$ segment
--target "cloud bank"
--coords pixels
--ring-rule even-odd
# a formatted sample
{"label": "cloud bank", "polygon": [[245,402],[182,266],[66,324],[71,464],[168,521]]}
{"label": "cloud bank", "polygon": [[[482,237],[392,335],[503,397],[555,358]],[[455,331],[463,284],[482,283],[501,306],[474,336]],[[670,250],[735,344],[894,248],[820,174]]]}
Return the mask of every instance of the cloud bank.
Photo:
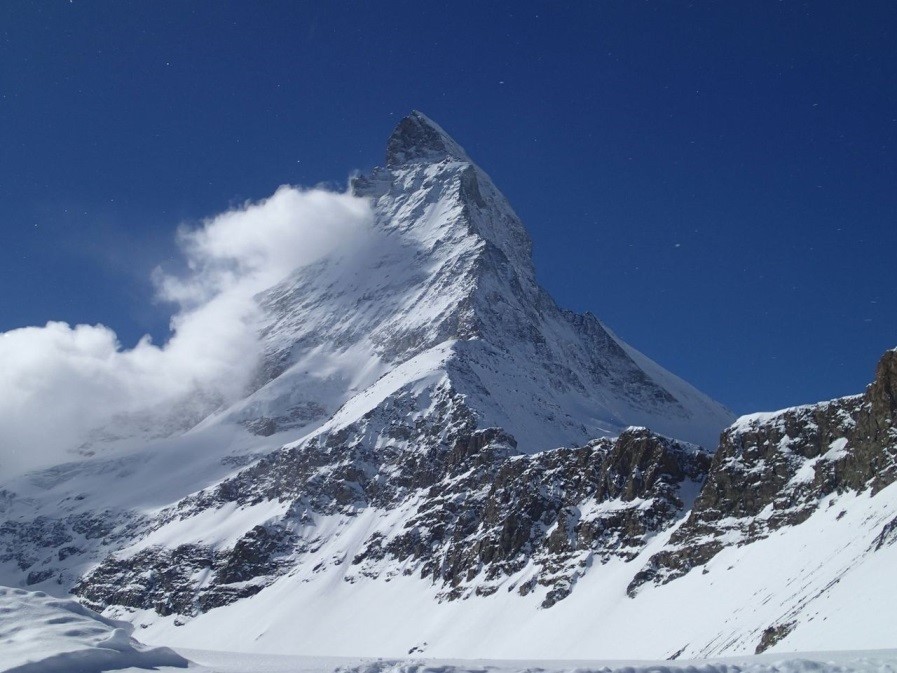
{"label": "cloud bank", "polygon": [[103,325],[75,325],[59,322],[0,333],[0,472],[6,475],[62,460],[92,437],[113,435],[122,422],[155,434],[192,423],[216,407],[243,396],[262,354],[257,332],[258,309],[253,296],[281,280],[297,268],[358,243],[367,233],[372,217],[369,202],[348,194],[281,186],[271,197],[218,215],[193,228],[180,228],[177,239],[187,265],[187,273],[175,277],[158,268],[153,277],[159,299],[175,304],[169,341],[158,347],[146,335],[133,349],[123,349],[114,331]]}

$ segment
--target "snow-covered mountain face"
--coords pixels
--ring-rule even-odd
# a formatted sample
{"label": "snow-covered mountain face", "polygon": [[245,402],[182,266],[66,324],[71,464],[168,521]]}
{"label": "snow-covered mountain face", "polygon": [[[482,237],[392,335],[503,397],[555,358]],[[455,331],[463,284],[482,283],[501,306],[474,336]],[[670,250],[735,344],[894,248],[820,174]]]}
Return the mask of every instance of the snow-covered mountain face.
{"label": "snow-covered mountain face", "polygon": [[302,269],[260,297],[266,318],[263,328],[266,355],[261,382],[265,385],[231,412],[231,416],[262,435],[290,428],[338,427],[379,404],[402,386],[450,386],[472,413],[478,427],[501,427],[515,438],[520,451],[532,452],[617,434],[628,425],[645,425],[660,433],[712,447],[732,417],[728,411],[618,340],[595,317],[562,311],[536,282],[528,234],[508,203],[488,178],[434,122],[415,112],[401,122],[389,140],[386,167],[352,181],[353,192],[372,200],[376,221],[369,240],[356,249]]}
{"label": "snow-covered mountain face", "polygon": [[0,583],[62,594],[71,591],[108,617],[134,622],[145,642],[217,649],[333,655],[541,658],[659,658],[751,653],[757,650],[893,647],[894,607],[897,515],[896,352],[887,353],[866,395],[783,412],[743,418],[724,431],[716,454],[703,450],[731,420],[727,411],[617,339],[596,318],[561,311],[535,281],[526,231],[491,181],[437,125],[416,112],[401,122],[389,141],[386,167],[353,181],[353,191],[370,199],[376,218],[366,239],[297,271],[259,296],[265,357],[250,395],[187,432],[123,455],[108,454],[36,472],[0,485]]}

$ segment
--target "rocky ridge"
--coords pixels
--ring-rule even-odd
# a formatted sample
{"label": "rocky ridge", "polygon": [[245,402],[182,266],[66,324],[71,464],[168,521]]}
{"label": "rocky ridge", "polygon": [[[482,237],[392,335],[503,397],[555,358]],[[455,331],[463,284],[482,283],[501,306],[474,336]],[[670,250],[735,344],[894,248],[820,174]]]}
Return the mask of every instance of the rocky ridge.
{"label": "rocky ridge", "polygon": [[[433,406],[439,411],[414,420],[419,402],[413,395],[399,396],[342,430],[272,453],[220,483],[183,500],[160,513],[148,527],[147,534],[198,517],[211,510],[258,507],[279,513],[249,527],[230,548],[188,543],[172,547],[139,545],[112,555],[80,580],[73,591],[95,608],[114,604],[190,616],[253,595],[282,575],[308,563],[318,571],[345,563],[344,582],[414,574],[439,586],[442,600],[491,595],[501,586],[525,596],[542,586],[546,608],[567,596],[586,569],[614,557],[635,558],[648,538],[682,516],[705,474],[710,456],[699,449],[634,427],[614,439],[599,439],[579,448],[563,448],[531,455],[516,452],[514,439],[498,428],[477,429],[463,402],[447,388]],[[382,514],[387,525],[375,527],[353,551],[333,558],[319,556],[327,520],[348,527],[357,516],[372,510]]]}
{"label": "rocky ridge", "polygon": [[[897,480],[897,350],[887,351],[878,363],[875,379],[864,394],[767,414],[746,415],[723,433],[704,485],[684,523],[674,533],[667,548],[652,557],[647,567],[636,575],[628,591],[633,594],[647,581],[666,583],[707,562],[727,546],[751,544],[786,526],[797,526],[809,518],[818,508],[829,506],[828,496],[849,491],[875,494]],[[897,523],[881,532],[882,543],[889,538]]]}
{"label": "rocky ridge", "polygon": [[[543,587],[543,609],[566,597],[586,570],[611,558],[636,559],[650,537],[674,527],[670,540],[632,579],[628,591],[632,597],[648,583],[667,583],[708,562],[725,547],[753,544],[782,527],[800,525],[834,493],[869,490],[873,494],[897,480],[897,432],[895,428],[897,351],[882,357],[875,380],[864,395],[742,419],[723,433],[718,451],[712,455],[639,428],[628,429],[616,439],[598,439],[578,448],[562,448],[530,455],[518,453],[514,439],[499,428],[478,429],[462,398],[446,386],[428,414],[421,416],[421,400],[410,393],[398,395],[357,422],[331,434],[270,454],[217,485],[187,498],[163,512],[150,527],[156,529],[231,504],[246,508],[277,501],[284,513],[248,529],[232,548],[216,549],[187,543],[173,549],[147,548],[133,555],[116,553],[83,579],[74,590],[94,606],[116,604],[191,615],[250,596],[302,563],[346,565],[344,582],[411,573],[439,585],[442,600],[490,595],[501,588],[524,595]],[[318,558],[320,523],[329,516],[348,521],[368,509],[402,514],[387,527],[374,529],[348,557]],[[881,530],[877,547],[897,540],[897,518]],[[778,625],[766,636],[765,647],[788,632]],[[197,583],[197,569],[213,571]]]}

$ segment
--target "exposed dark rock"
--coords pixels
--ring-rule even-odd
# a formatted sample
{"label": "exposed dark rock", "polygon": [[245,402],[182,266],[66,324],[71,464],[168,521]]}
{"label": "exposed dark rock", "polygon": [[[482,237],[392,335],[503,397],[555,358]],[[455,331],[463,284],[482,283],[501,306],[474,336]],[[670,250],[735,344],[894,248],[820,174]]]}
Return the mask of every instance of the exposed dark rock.
{"label": "exposed dark rock", "polygon": [[[288,505],[286,513],[270,524],[251,528],[232,548],[218,549],[187,545],[172,549],[148,548],[125,561],[111,556],[77,585],[74,591],[93,606],[117,605],[152,608],[161,613],[195,614],[258,591],[288,569],[310,563],[316,571],[344,560],[320,558],[313,524],[316,516],[354,517],[362,509],[410,508],[397,529],[373,531],[349,562],[344,578],[353,582],[357,575],[388,578],[400,567],[438,584],[443,600],[494,593],[510,576],[528,567],[532,577],[517,589],[522,595],[544,586],[543,608],[565,598],[588,566],[614,557],[634,558],[647,538],[680,517],[687,506],[678,496],[682,482],[701,482],[711,459],[706,453],[641,429],[630,429],[617,440],[601,439],[579,448],[564,448],[528,456],[517,454],[515,439],[496,428],[477,429],[462,400],[447,388],[428,399],[431,414],[419,415],[414,397],[397,395],[388,410],[376,409],[357,424],[266,456],[215,487],[185,499],[159,516],[151,528],[233,502],[243,507],[274,500]],[[366,444],[370,425],[383,429],[379,436],[388,439],[375,449]]]}
{"label": "exposed dark rock", "polygon": [[53,577],[54,573],[53,569],[43,569],[29,572],[26,578],[26,585],[31,586],[45,581]]}
{"label": "exposed dark rock", "polygon": [[313,421],[326,418],[327,414],[326,408],[312,401],[305,401],[288,409],[283,413],[274,417],[261,416],[248,419],[240,423],[250,432],[257,435],[266,437],[282,431],[304,426]]}
{"label": "exposed dark rock", "polygon": [[[709,461],[708,456],[642,430],[631,430],[615,441],[600,440],[578,449],[559,449],[531,456],[520,456],[490,461],[492,468],[481,466],[465,480],[453,482],[450,489],[431,488],[427,504],[385,548],[397,560],[420,560],[421,574],[447,583],[446,598],[456,598],[475,582],[480,593],[489,582],[498,582],[532,564],[539,584],[549,588],[542,607],[549,607],[567,595],[593,558],[602,563],[614,555],[632,559],[641,549],[646,537],[678,517],[684,505],[677,497],[678,485],[685,480],[700,481]],[[458,502],[457,492],[484,494]]]}
{"label": "exposed dark rock", "polygon": [[256,435],[266,437],[273,435],[277,432],[277,425],[274,419],[267,417],[261,417],[245,421],[243,425],[248,431]]}
{"label": "exposed dark rock", "polygon": [[[875,380],[862,395],[745,418],[724,433],[703,487],[686,521],[674,533],[667,547],[653,557],[629,585],[630,596],[646,581],[667,582],[707,562],[735,537],[740,545],[759,540],[781,527],[800,524],[816,510],[821,499],[830,494],[870,490],[874,494],[897,479],[897,351],[888,351],[879,361]],[[882,545],[890,534],[883,530]]]}
{"label": "exposed dark rock", "polygon": [[389,169],[413,161],[424,160],[434,162],[446,158],[452,158],[458,160],[467,160],[466,153],[434,123],[421,113],[416,111],[402,119],[388,140],[386,162]]}
{"label": "exposed dark rock", "polygon": [[[10,520],[0,523],[0,563],[13,561],[23,573],[22,580],[29,585],[43,582],[55,576],[60,584],[74,580],[70,569],[107,553],[110,545],[132,540],[141,518],[131,513],[107,511],[91,513],[70,514],[57,519],[41,515],[32,519]],[[71,557],[76,557],[74,564]]]}
{"label": "exposed dark rock", "polygon": [[115,518],[108,515],[108,513],[84,513],[70,517],[67,521],[74,532],[82,535],[88,539],[93,539],[106,537],[115,530],[116,523]]}
{"label": "exposed dark rock", "polygon": [[216,581],[223,584],[248,581],[260,576],[272,574],[277,571],[277,555],[288,550],[292,541],[291,536],[281,529],[269,529],[262,526],[256,526],[237,542],[230,553],[223,555],[223,561],[217,569]]}
{"label": "exposed dark rock", "polygon": [[30,521],[7,521],[0,524],[0,562],[9,561],[15,561],[18,567],[24,572],[37,562],[49,550],[54,550],[72,541],[73,534],[63,521],[55,520],[44,516],[40,516]]}
{"label": "exposed dark rock", "polygon": [[[292,549],[294,538],[286,529],[255,526],[230,549],[218,550],[202,545],[185,544],[172,549],[152,547],[126,558],[110,557],[74,587],[73,591],[90,606],[101,607],[112,604],[136,608],[152,608],[162,615],[176,614],[193,615],[255,594],[281,573],[285,552]],[[196,585],[197,575],[206,579]]]}
{"label": "exposed dark rock", "polygon": [[891,521],[884,525],[881,531],[874,541],[873,546],[874,551],[879,551],[884,547],[893,544],[897,541],[897,518],[891,519]]}
{"label": "exposed dark rock", "polygon": [[57,557],[60,562],[73,555],[84,553],[83,550],[78,547],[74,546],[66,546],[59,549],[57,553]]}
{"label": "exposed dark rock", "polygon": [[793,622],[787,622],[789,623],[777,624],[769,627],[764,630],[760,641],[755,650],[755,654],[761,654],[787,636],[794,628],[796,624]]}

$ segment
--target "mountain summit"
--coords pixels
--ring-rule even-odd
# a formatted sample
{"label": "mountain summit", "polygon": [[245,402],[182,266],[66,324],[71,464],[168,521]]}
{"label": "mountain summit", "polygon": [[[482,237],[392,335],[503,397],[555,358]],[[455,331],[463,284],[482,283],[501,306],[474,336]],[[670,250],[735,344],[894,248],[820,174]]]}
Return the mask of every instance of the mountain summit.
{"label": "mountain summit", "polygon": [[529,236],[512,208],[487,175],[442,128],[417,111],[401,121],[388,140],[387,165],[352,181],[353,193],[370,199],[375,213],[373,239],[361,254],[332,258],[301,270],[260,297],[266,317],[263,333],[266,345],[265,386],[229,414],[245,426],[269,433],[289,429],[313,432],[353,421],[359,409],[366,412],[413,388],[416,396],[438,389],[457,395],[476,427],[501,427],[528,453],[615,435],[630,425],[645,425],[661,433],[711,447],[733,415],[617,338],[596,317],[561,310],[536,281]]}
{"label": "mountain summit", "polygon": [[470,162],[469,158],[465,152],[440,126],[420,112],[414,111],[401,121],[388,140],[387,147],[386,164],[388,168],[395,168],[413,162],[436,162],[447,159]]}

